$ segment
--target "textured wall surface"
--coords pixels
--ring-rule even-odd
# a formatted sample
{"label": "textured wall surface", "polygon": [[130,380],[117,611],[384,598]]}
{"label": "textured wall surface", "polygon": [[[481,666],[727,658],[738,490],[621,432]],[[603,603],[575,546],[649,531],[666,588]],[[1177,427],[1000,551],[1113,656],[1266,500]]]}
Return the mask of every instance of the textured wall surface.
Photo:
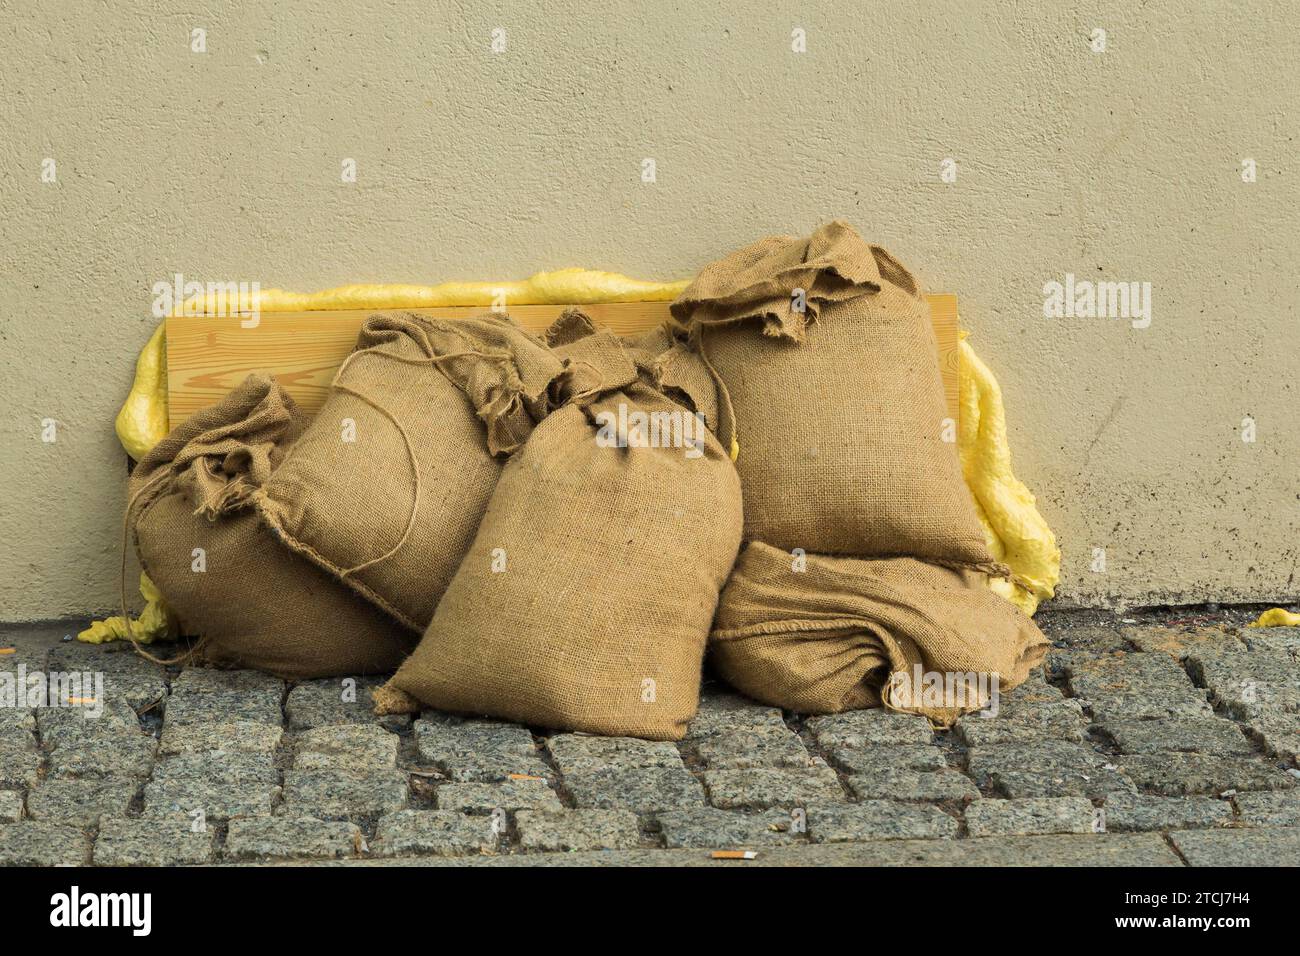
{"label": "textured wall surface", "polygon": [[[537,270],[580,264],[650,278],[681,278],[734,246],[770,232],[798,232],[840,215],[909,264],[932,290],[957,292],[972,342],[1003,383],[1018,474],[1034,489],[1064,551],[1062,601],[1089,604],[1295,599],[1300,593],[1300,352],[1297,343],[1300,181],[1294,82],[1300,67],[1300,12],[1272,2],[925,2],[753,4],[694,2],[382,2],[37,4],[5,3],[0,32],[0,620],[21,620],[108,609],[115,601],[125,466],[111,423],[131,380],[134,356],[152,330],[150,286],[173,275],[308,290],[346,282],[518,277]],[[1118,318],[1044,318],[1044,283],[1077,278],[1151,283],[1152,323],[1142,330]],[[192,29],[206,30],[206,53],[192,52]],[[343,160],[356,160],[357,182],[341,182]],[[42,441],[42,422],[57,419],[57,441]],[[642,182],[643,159],[656,161],[656,182]],[[493,28],[505,29],[505,51],[491,51]],[[56,182],[42,182],[45,159],[55,160]],[[940,175],[946,158],[957,162],[954,183]],[[794,29],[806,35],[806,53],[792,50]]]}

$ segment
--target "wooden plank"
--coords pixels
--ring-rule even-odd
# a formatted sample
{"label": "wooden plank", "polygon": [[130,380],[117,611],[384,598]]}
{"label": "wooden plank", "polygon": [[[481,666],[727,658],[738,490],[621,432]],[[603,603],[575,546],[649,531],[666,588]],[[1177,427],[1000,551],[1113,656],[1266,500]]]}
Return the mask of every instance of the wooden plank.
{"label": "wooden plank", "polygon": [[[173,428],[193,413],[218,401],[254,370],[272,374],[306,412],[314,414],[322,404],[336,368],[353,349],[361,325],[374,310],[263,312],[255,328],[242,328],[238,317],[190,316],[167,318],[168,420]],[[958,349],[956,295],[933,295],[929,297],[949,408],[956,417],[958,407]],[[669,319],[668,302],[584,304],[580,306],[599,324],[623,336],[655,327]],[[516,305],[508,310],[513,318],[529,330],[542,332],[568,305]],[[458,318],[484,314],[485,306],[404,310],[435,317]]]}
{"label": "wooden plank", "polygon": [[960,422],[960,329],[956,294],[931,294],[926,296],[929,305],[939,353],[940,366],[948,409],[954,420]]}

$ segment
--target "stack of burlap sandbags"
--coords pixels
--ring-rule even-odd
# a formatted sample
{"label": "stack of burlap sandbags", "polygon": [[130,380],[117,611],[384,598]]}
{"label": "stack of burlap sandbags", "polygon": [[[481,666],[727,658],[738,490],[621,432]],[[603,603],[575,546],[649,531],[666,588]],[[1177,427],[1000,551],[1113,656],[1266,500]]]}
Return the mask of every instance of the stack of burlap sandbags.
{"label": "stack of burlap sandbags", "polygon": [[[256,376],[218,405],[191,418],[144,459],[133,480],[132,516],[140,558],[190,634],[201,636],[200,655],[213,663],[255,667],[293,678],[400,669],[375,700],[385,710],[431,707],[566,729],[674,740],[682,736],[698,705],[702,660],[721,589],[734,563],[741,537],[740,482],[728,455],[706,425],[717,412],[717,385],[700,358],[665,328],[624,343],[575,310],[562,315],[542,342],[500,316],[443,322],[406,314],[377,315],[365,322],[356,349],[339,369],[320,414],[306,426],[277,385]],[[206,573],[190,575],[187,556],[195,543],[207,551]]]}
{"label": "stack of burlap sandbags", "polygon": [[374,698],[381,711],[435,708],[571,730],[678,740],[696,711],[706,644],[722,677],[760,701],[814,714],[882,704],[948,721],[972,704],[919,698],[904,678],[925,673],[997,674],[1002,690],[1022,681],[1047,644],[1030,620],[985,587],[989,575],[1006,574],[988,551],[951,442],[933,333],[917,284],[903,266],[838,222],[805,239],[767,238],[707,267],[671,308],[677,323],[623,342],[571,309],[540,339],[501,315],[443,321],[401,312],[370,317],[315,419],[306,424],[274,382],[256,377],[176,430],[140,463],[128,512],[143,565],[207,660],[299,678],[398,669]]}
{"label": "stack of burlap sandbags", "polygon": [[1031,620],[984,587],[984,575],[1007,573],[990,555],[962,475],[948,419],[932,326],[916,280],[900,263],[842,222],[833,222],[806,238],[776,237],[761,240],[709,265],[672,305],[672,313],[725,386],[720,437],[738,443],[747,545],[723,594],[711,646],[716,669],[733,685],[761,701],[804,712],[825,713],[880,703],[926,714],[945,724],[979,702],[924,699],[911,692],[913,674],[934,672],[997,675],[1001,690],[1016,686],[1045,653],[1046,641]]}

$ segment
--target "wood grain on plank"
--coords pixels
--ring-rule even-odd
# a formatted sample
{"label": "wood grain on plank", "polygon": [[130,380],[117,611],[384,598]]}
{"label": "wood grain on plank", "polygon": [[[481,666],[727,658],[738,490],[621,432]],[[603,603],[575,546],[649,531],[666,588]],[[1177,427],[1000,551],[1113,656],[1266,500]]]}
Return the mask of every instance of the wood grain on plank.
{"label": "wood grain on plank", "polygon": [[[172,317],[166,321],[169,425],[173,428],[195,412],[220,400],[253,371],[271,373],[307,413],[314,414],[322,405],[335,370],[354,347],[361,324],[374,310],[263,312],[254,328],[242,328],[239,317],[207,316]],[[956,295],[930,295],[929,299],[949,408],[957,415],[959,376]],[[595,322],[623,336],[658,326],[669,318],[668,302],[581,304]],[[568,305],[524,305],[510,307],[510,315],[526,328],[539,333],[548,327]],[[457,318],[484,314],[485,306],[403,310],[434,317]]]}

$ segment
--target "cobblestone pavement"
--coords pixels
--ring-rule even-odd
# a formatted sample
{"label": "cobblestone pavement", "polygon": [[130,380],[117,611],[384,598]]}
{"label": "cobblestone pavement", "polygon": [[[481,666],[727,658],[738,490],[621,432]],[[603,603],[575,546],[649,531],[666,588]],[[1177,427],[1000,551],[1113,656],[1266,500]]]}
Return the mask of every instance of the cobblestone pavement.
{"label": "cobblestone pavement", "polygon": [[59,626],[0,630],[0,671],[96,671],[105,674],[104,713],[93,720],[78,708],[0,708],[0,865],[241,863],[275,861],[515,865],[601,863],[710,865],[712,850],[756,850],[754,865],[808,864],[963,865],[1247,865],[1300,863],[1300,629],[1238,629],[1247,613],[1230,609],[1192,616],[1047,613],[1041,622],[1054,644],[1044,671],[1002,699],[998,717],[965,717],[952,731],[934,732],[922,718],[872,711],[803,719],[709,686],[688,737],[678,744],[556,733],[429,712],[413,717],[375,719],[368,703],[375,679],[311,681],[294,686],[250,671],[163,670],[118,644],[99,648],[62,640]]}

